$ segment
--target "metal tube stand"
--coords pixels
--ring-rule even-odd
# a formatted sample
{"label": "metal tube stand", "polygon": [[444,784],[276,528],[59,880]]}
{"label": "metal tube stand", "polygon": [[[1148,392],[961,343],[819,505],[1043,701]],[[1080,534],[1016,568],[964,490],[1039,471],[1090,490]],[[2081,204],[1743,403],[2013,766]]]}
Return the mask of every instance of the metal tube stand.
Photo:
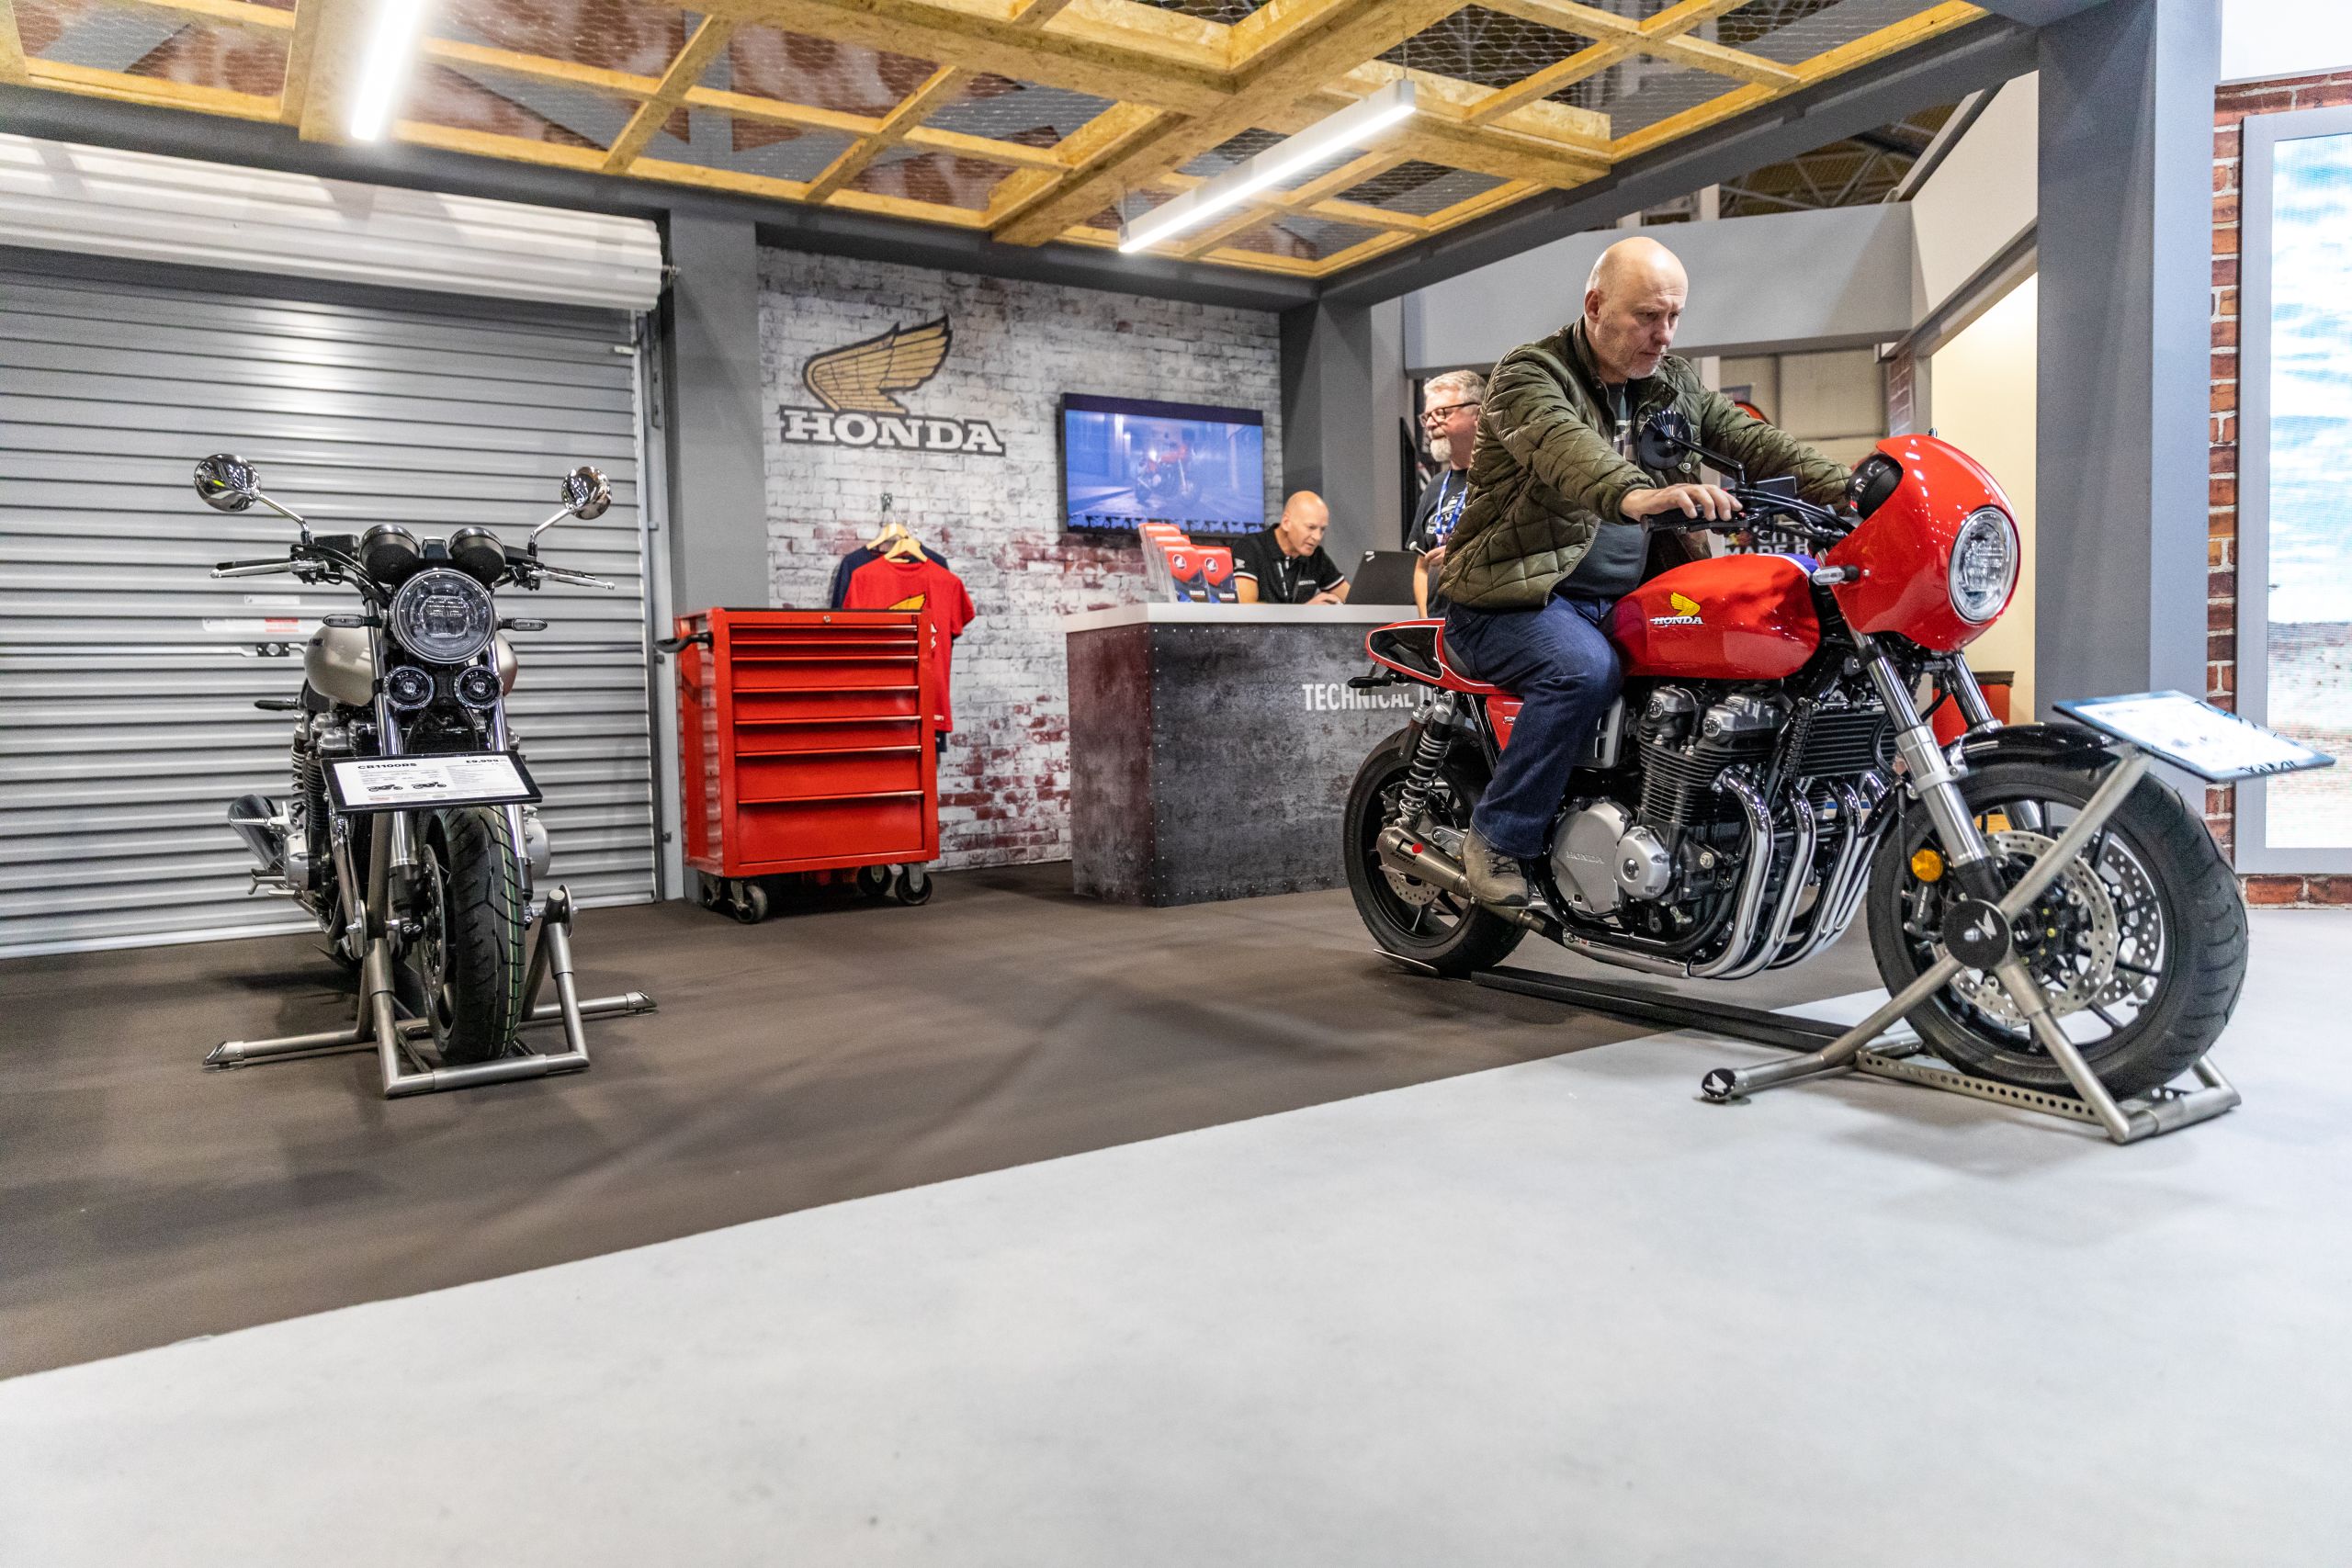
{"label": "metal tube stand", "polygon": [[[430,1036],[429,1021],[400,1018],[391,978],[392,963],[389,941],[379,934],[363,960],[357,1021],[352,1028],[266,1040],[224,1042],[205,1057],[207,1067],[229,1068],[280,1057],[318,1055],[373,1048],[379,1055],[386,1099],[585,1070],[590,1065],[583,1021],[589,1017],[647,1012],[656,1006],[647,994],[635,991],[582,1001],[577,994],[570,941],[572,912],[568,888],[559,886],[549,895],[536,924],[523,993],[526,1010],[519,1030],[560,1023],[567,1049],[551,1053],[529,1052],[492,1061],[454,1066],[429,1066],[409,1043]],[[551,976],[556,995],[553,1002],[537,1003],[539,991]]]}
{"label": "metal tube stand", "polygon": [[1743,1069],[1716,1069],[1702,1078],[1702,1094],[1713,1102],[1732,1101],[1766,1089],[1849,1071],[2021,1107],[2098,1125],[2119,1145],[2134,1142],[2219,1116],[2242,1102],[2238,1093],[2209,1061],[2199,1060],[2194,1070],[2200,1087],[2185,1091],[2163,1088],[2120,1103],[2112,1097],[2061,1029],[2038,982],[2007,942],[2007,927],[2090,842],[2149,768],[2148,754],[2129,748],[2079,816],[1997,905],[2000,929],[1993,937],[2001,957],[1990,967],[2024,1015],[2036,1040],[2060,1066],[2076,1097],[2008,1086],[1907,1059],[1923,1051],[1916,1040],[1879,1047],[1874,1042],[1946,984],[1966,964],[1940,944],[1935,963],[1865,1020],[1817,1051]]}

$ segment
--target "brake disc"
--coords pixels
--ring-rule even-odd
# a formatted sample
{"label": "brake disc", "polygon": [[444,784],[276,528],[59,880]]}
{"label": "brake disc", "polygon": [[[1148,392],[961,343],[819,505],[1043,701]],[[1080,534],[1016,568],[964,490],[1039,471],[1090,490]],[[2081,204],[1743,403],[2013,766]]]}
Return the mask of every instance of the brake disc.
{"label": "brake disc", "polygon": [[2096,1002],[2102,1007],[2127,1002],[2142,1004],[2153,998],[2157,975],[2134,973],[2120,966],[2120,947],[2130,943],[2133,963],[2141,969],[2154,970],[2160,966],[2164,936],[2161,907],[2154,886],[2145,867],[2131,853],[2111,851],[2105,858],[2105,872],[2113,874],[2111,884],[2103,874],[2100,878],[2117,912],[2120,960]]}
{"label": "brake disc", "polygon": [[[2077,855],[2035,902],[2030,914],[2041,918],[2040,944],[2030,951],[2020,942],[2019,953],[2041,985],[2054,1016],[2064,1017],[2107,1000],[2117,974],[2115,964],[2120,946],[2120,924],[2110,891],[2095,871]],[[2023,1016],[1997,977],[1987,972],[1963,970],[1951,981],[1951,988],[1973,1006],[2007,1025],[2023,1026]],[[1984,836],[1997,861],[2021,873],[2055,844],[2052,837],[2030,830],[2006,829]]]}

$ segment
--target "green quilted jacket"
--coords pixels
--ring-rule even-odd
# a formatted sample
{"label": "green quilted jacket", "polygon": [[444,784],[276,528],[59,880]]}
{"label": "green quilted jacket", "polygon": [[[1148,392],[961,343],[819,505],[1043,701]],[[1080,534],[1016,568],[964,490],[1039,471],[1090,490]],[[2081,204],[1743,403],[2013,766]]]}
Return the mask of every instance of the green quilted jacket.
{"label": "green quilted jacket", "polygon": [[[1649,473],[1616,451],[1614,400],[1601,381],[1579,320],[1549,337],[1510,352],[1494,367],[1477,431],[1466,501],[1449,543],[1439,587],[1453,603],[1487,611],[1537,608],[1585,555],[1600,526],[1640,526],[1623,518],[1619,505],[1629,491],[1703,479],[1695,457],[1678,471]],[[1668,405],[1682,412],[1702,446],[1744,464],[1751,479],[1793,475],[1805,499],[1825,504],[1840,499],[1849,472],[1702,385],[1689,361],[1668,355],[1652,377],[1629,384],[1634,428]]]}

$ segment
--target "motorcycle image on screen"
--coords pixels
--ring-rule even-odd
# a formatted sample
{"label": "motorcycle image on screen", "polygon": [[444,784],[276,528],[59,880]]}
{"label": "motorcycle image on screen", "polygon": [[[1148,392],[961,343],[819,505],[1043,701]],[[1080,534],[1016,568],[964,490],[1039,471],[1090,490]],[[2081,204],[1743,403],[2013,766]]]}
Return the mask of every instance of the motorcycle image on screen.
{"label": "motorcycle image on screen", "polygon": [[[290,897],[317,919],[331,956],[360,976],[359,1020],[350,1031],[218,1045],[206,1064],[230,1067],[273,1056],[369,1047],[379,1051],[388,1097],[585,1068],[582,1017],[650,1008],[640,993],[582,1003],[572,990],[569,893],[559,886],[535,909],[532,885],[548,871],[550,847],[505,710],[519,664],[505,633],[546,630],[545,620],[499,617],[494,592],[560,582],[609,590],[613,583],[544,561],[538,539],[559,522],[599,517],[612,501],[605,477],[585,465],[561,479],[559,508],[519,547],[476,525],[434,539],[383,523],[357,536],[313,534],[302,516],[263,492],[254,465],[223,453],[196,464],[195,491],[209,506],[231,513],[260,504],[299,530],[285,557],[223,562],[210,572],[218,580],[288,575],[306,585],[340,584],[359,595],[358,613],[327,615],[306,645],[299,694],[257,700],[257,707],[293,716],[289,787],[282,799],[246,795],[229,806],[229,820],[256,859],[255,889]],[[567,1052],[537,1054],[520,1046],[517,1032],[535,1023],[560,1024],[570,1040]],[[535,1007],[536,993],[551,977],[559,999]],[[428,1039],[437,1064],[416,1055]]]}
{"label": "motorcycle image on screen", "polygon": [[[1689,562],[1648,581],[1616,604],[1605,628],[1623,659],[1623,692],[1589,739],[1554,821],[1547,857],[1529,864],[1531,907],[1501,911],[1471,899],[1459,857],[1473,809],[1511,734],[1518,700],[1449,666],[1440,621],[1390,624],[1367,637],[1377,670],[1361,682],[1423,687],[1418,716],[1365,760],[1346,801],[1344,853],[1353,899],[1379,946],[1409,964],[1452,976],[1492,968],[1532,931],[1589,958],[1657,976],[1732,981],[1801,962],[1830,946],[1861,914],[1883,983],[1902,1001],[1922,1044],[1989,1098],[2071,1096],[2086,1087],[2059,1058],[2073,1054],[2113,1099],[2156,1094],[2184,1070],[2221,1082],[2200,1060],[2228,1021],[2245,973],[2248,927],[2237,881],[2199,818],[2097,730],[2071,724],[2000,724],[1961,656],[2005,612],[2016,588],[2021,547],[2012,507],[1993,477],[1957,448],[1928,435],[1890,437],[1853,472],[1842,508],[1807,503],[1788,480],[1757,481],[1693,441],[1688,422],[1668,410],[1640,431],[1638,458],[1653,473],[1687,469],[1693,457],[1722,472],[1745,514],[1686,526],[1734,535],[1733,553]],[[1939,689],[1966,722],[1961,739],[1940,746],[1916,694]],[[1753,1069],[1709,1076],[1709,1098],[1785,1078]],[[2000,941],[2003,899],[2024,892]]]}

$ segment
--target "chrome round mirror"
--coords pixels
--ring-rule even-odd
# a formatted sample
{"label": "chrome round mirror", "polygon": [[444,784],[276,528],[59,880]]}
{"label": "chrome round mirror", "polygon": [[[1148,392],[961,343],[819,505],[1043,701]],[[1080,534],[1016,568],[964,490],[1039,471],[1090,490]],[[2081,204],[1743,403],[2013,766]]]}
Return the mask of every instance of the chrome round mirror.
{"label": "chrome round mirror", "polygon": [[231,454],[214,454],[199,460],[194,469],[194,487],[199,498],[216,510],[232,513],[244,511],[254,502],[259,483],[256,468],[241,457]]}
{"label": "chrome round mirror", "polygon": [[611,501],[609,483],[604,475],[593,467],[583,465],[563,478],[560,486],[560,500],[574,516],[582,520],[592,520],[603,514],[609,507]]}

